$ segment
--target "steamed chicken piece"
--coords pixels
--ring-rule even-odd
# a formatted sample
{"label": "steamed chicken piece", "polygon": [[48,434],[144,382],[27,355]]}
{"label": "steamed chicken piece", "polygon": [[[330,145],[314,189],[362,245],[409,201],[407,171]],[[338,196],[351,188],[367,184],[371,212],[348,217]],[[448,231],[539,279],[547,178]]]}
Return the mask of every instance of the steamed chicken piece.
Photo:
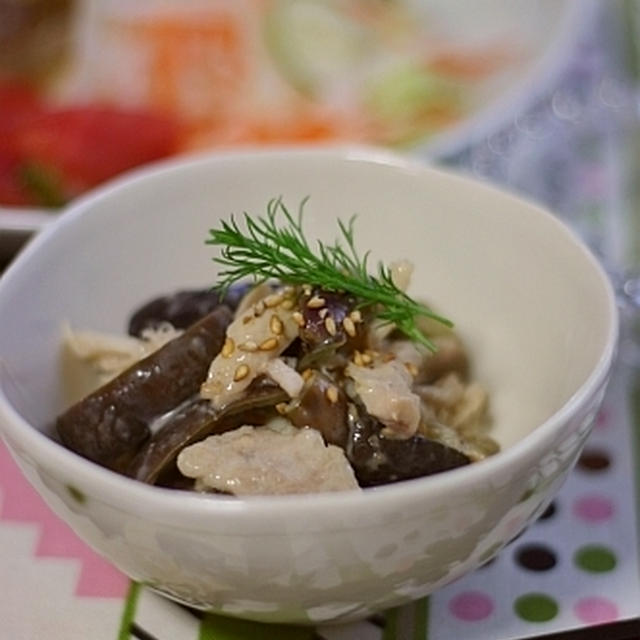
{"label": "steamed chicken piece", "polygon": [[451,372],[439,379],[434,384],[415,385],[414,389],[424,402],[426,407],[430,412],[433,418],[461,432],[477,431],[483,427],[482,423],[487,413],[488,405],[488,395],[482,386],[475,382],[465,384],[456,372]]}
{"label": "steamed chicken piece", "polygon": [[86,331],[74,330],[68,326],[64,326],[64,345],[74,359],[87,364],[95,375],[97,385],[105,384],[128,368],[157,350],[183,333],[167,323],[163,323],[153,328],[147,328],[143,330],[140,337],[116,335],[93,331]]}
{"label": "steamed chicken piece", "polygon": [[297,429],[281,419],[262,427],[244,426],[224,434],[210,437],[186,448],[178,455],[177,464],[180,472],[187,477],[196,479],[196,489],[243,495],[289,494],[351,490],[359,489],[354,473],[341,448],[333,445],[326,445],[319,431],[308,428]]}
{"label": "steamed chicken piece", "polygon": [[211,363],[206,380],[201,387],[201,396],[210,400],[215,408],[220,409],[239,397],[256,377],[265,373],[271,373],[276,380],[280,377],[284,387],[293,394],[301,387],[301,381],[296,380],[292,372],[285,370],[286,363],[273,363],[298,335],[299,327],[293,316],[293,291],[281,290],[268,295],[254,304],[251,308],[239,314],[228,327],[225,342],[221,351]]}
{"label": "steamed chicken piece", "polygon": [[350,362],[345,369],[345,374],[355,381],[355,390],[369,413],[385,425],[383,433],[386,437],[406,439],[416,434],[421,418],[421,400],[411,389],[412,381],[412,376],[405,364],[395,359],[388,362],[374,362],[372,366],[360,366]]}

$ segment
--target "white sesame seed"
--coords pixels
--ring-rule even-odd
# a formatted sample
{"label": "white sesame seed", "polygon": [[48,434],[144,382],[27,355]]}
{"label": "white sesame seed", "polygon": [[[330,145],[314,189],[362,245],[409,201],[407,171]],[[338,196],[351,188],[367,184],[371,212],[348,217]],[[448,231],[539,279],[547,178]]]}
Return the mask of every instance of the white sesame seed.
{"label": "white sesame seed", "polygon": [[418,370],[417,366],[413,363],[409,362],[405,362],[405,367],[412,377],[416,377],[418,374]]}
{"label": "white sesame seed", "polygon": [[342,324],[345,331],[350,337],[356,337],[356,330],[355,325],[352,319],[348,316],[343,318]]}
{"label": "white sesame seed", "polygon": [[335,404],[338,402],[339,397],[338,390],[335,386],[331,385],[326,389],[325,394],[326,398],[328,399],[330,403]]}
{"label": "white sesame seed", "polygon": [[264,299],[264,303],[267,308],[273,308],[281,304],[284,298],[282,294],[277,293],[269,295]]}
{"label": "white sesame seed", "polygon": [[227,337],[221,350],[221,355],[225,358],[230,358],[235,350],[235,344],[232,338]]}
{"label": "white sesame seed", "polygon": [[284,330],[284,326],[279,316],[274,314],[271,318],[269,326],[272,333],[276,335],[282,335]]}
{"label": "white sesame seed", "polygon": [[236,369],[233,380],[237,382],[242,380],[248,376],[250,372],[248,365],[242,364]]}
{"label": "white sesame seed", "polygon": [[332,316],[327,316],[324,321],[324,324],[327,331],[331,336],[335,336],[337,331],[335,322]]}
{"label": "white sesame seed", "polygon": [[268,351],[272,350],[276,348],[278,344],[278,339],[275,337],[270,337],[260,343],[259,348],[262,351]]}
{"label": "white sesame seed", "polygon": [[314,296],[310,298],[307,302],[307,307],[314,309],[320,308],[324,306],[326,302],[324,298],[320,297],[321,296],[314,295]]}

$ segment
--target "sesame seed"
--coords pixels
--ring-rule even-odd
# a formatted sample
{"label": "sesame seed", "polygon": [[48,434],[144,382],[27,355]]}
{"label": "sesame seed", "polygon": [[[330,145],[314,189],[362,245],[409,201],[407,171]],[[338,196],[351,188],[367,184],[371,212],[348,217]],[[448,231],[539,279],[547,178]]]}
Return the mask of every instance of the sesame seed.
{"label": "sesame seed", "polygon": [[313,370],[310,368],[308,368],[303,371],[301,375],[303,379],[305,382],[309,380],[313,375]]}
{"label": "sesame seed", "polygon": [[331,336],[335,336],[337,331],[335,322],[332,316],[327,316],[324,321],[324,324],[327,331]]}
{"label": "sesame seed", "polygon": [[248,340],[238,346],[239,349],[243,351],[249,352],[253,352],[257,351],[258,347],[258,345],[252,340]]}
{"label": "sesame seed", "polygon": [[295,301],[289,298],[288,298],[283,301],[281,305],[282,309],[286,310],[290,310],[293,309],[295,305]]}
{"label": "sesame seed", "polygon": [[354,310],[349,314],[349,318],[355,323],[363,322],[362,321],[362,317],[361,312],[357,309],[355,310]]}
{"label": "sesame seed", "polygon": [[418,374],[418,370],[417,366],[413,363],[409,362],[404,362],[405,366],[407,370],[411,375],[412,377],[416,377]]}
{"label": "sesame seed", "polygon": [[275,337],[270,337],[260,343],[259,348],[262,351],[270,351],[276,348],[278,344],[278,339]]}
{"label": "sesame seed", "polygon": [[267,308],[273,308],[281,304],[284,298],[282,294],[277,293],[269,295],[264,299],[264,303]]}
{"label": "sesame seed", "polygon": [[353,359],[354,363],[358,366],[364,366],[364,364],[361,352],[357,350],[355,350],[353,355]]}
{"label": "sesame seed", "polygon": [[306,284],[302,286],[302,287],[304,295],[309,296],[311,296],[312,290],[311,286],[307,284]]}
{"label": "sesame seed", "polygon": [[307,302],[307,307],[314,309],[320,308],[324,306],[326,302],[324,298],[320,297],[321,296],[314,295],[314,296],[310,298]]}
{"label": "sesame seed", "polygon": [[356,330],[355,325],[352,319],[348,316],[343,318],[342,324],[345,331],[349,336],[354,337],[356,336]]}
{"label": "sesame seed", "polygon": [[230,358],[235,350],[235,344],[232,338],[227,337],[221,350],[221,355],[225,358]]}
{"label": "sesame seed", "polygon": [[328,399],[330,403],[335,404],[338,402],[339,397],[338,390],[335,386],[331,385],[326,389],[325,394],[326,398]]}
{"label": "sesame seed", "polygon": [[292,315],[293,320],[297,323],[299,327],[304,327],[305,325],[305,321],[304,317],[302,313],[298,311],[294,311]]}
{"label": "sesame seed", "polygon": [[271,318],[269,326],[272,333],[276,335],[282,335],[284,330],[284,326],[279,316],[274,314]]}
{"label": "sesame seed", "polygon": [[329,309],[326,307],[324,307],[319,310],[318,314],[321,319],[324,319],[327,315],[329,313]]}
{"label": "sesame seed", "polygon": [[372,360],[372,359],[371,355],[365,352],[361,356],[363,364],[366,365],[371,364]]}
{"label": "sesame seed", "polygon": [[276,410],[279,414],[283,415],[286,413],[287,409],[287,403],[283,402],[275,405]]}
{"label": "sesame seed", "polygon": [[248,316],[244,316],[242,320],[243,324],[247,324],[253,320],[253,316],[251,315],[246,315]]}
{"label": "sesame seed", "polygon": [[254,313],[256,317],[257,317],[261,316],[265,309],[265,305],[264,301],[260,300],[254,306]]}
{"label": "sesame seed", "polygon": [[244,379],[249,375],[250,371],[249,367],[245,364],[241,364],[236,370],[234,374],[234,381],[238,382]]}

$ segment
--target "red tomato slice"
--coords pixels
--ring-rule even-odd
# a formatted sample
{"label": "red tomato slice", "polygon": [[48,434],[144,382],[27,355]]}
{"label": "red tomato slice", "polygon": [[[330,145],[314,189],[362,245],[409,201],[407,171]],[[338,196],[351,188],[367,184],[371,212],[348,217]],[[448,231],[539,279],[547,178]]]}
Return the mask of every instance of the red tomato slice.
{"label": "red tomato slice", "polygon": [[[0,148],[0,204],[15,206],[20,206],[30,204],[32,200],[18,178],[19,174],[19,158],[6,149]],[[0,140],[2,135],[0,133]]]}
{"label": "red tomato slice", "polygon": [[15,141],[15,132],[21,125],[41,112],[42,108],[41,101],[35,89],[25,84],[16,81],[0,84],[0,203],[10,205],[24,205],[29,204],[31,200],[29,195],[19,180],[19,170],[21,158],[16,148]]}
{"label": "red tomato slice", "polygon": [[173,154],[178,150],[179,132],[177,122],[172,118],[141,111],[131,111],[104,106],[87,106],[50,110],[22,123],[16,134],[16,148],[24,163],[44,168],[59,176],[68,196],[72,196],[130,168]]}
{"label": "red tomato slice", "polygon": [[42,102],[36,90],[28,85],[17,82],[9,82],[0,85],[0,126],[4,129],[10,126],[15,126],[16,122],[23,120],[41,111],[43,107]]}
{"label": "red tomato slice", "polygon": [[15,147],[15,133],[19,127],[42,111],[42,104],[35,90],[26,85],[17,82],[0,84],[0,154],[4,157],[0,165],[0,170],[4,172],[7,170],[8,156],[13,157],[17,156],[17,151]]}

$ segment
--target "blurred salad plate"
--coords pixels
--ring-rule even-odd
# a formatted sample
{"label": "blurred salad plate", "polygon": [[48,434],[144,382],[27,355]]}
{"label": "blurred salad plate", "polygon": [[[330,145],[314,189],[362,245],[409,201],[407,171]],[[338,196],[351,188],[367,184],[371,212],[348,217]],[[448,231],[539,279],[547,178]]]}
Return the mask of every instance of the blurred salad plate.
{"label": "blurred salad plate", "polygon": [[[14,58],[0,59],[0,135],[0,164],[0,251],[11,235],[26,237],[46,224],[48,216],[33,212],[32,207],[57,208],[122,171],[163,158],[208,149],[300,144],[367,143],[408,150],[427,160],[450,155],[497,131],[548,89],[594,16],[594,0],[477,0],[473,5],[435,0],[294,0],[240,0],[232,4],[218,0],[150,1],[141,4],[114,0],[65,2],[67,36],[54,63],[44,71],[35,63],[28,70]],[[40,48],[43,38],[20,41]],[[60,34],[60,18],[54,26]]]}

